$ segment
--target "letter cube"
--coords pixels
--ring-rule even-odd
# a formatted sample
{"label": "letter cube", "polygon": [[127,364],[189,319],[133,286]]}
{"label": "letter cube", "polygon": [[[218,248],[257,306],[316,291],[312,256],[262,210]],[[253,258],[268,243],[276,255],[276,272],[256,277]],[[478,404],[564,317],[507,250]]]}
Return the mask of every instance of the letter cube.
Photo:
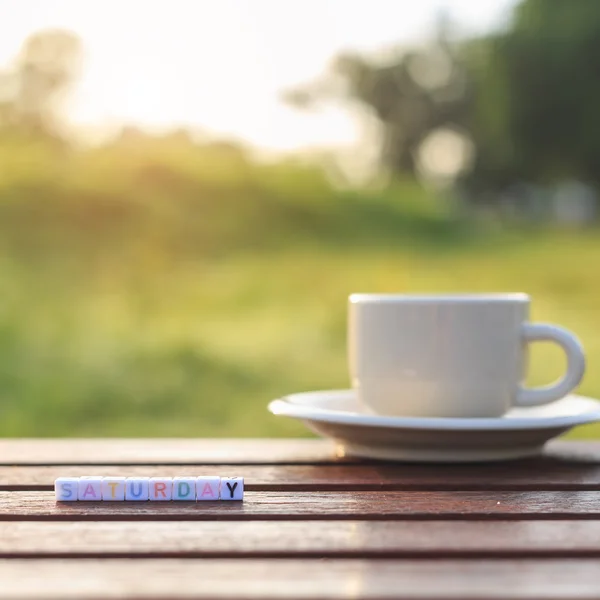
{"label": "letter cube", "polygon": [[175,501],[196,501],[196,478],[192,477],[174,477],[173,482],[172,499]]}
{"label": "letter cube", "polygon": [[154,477],[149,479],[149,501],[170,501],[172,498],[172,478],[168,477]]}
{"label": "letter cube", "polygon": [[222,477],[220,485],[220,500],[243,500],[244,484],[244,479],[241,477],[232,477],[234,478]]}
{"label": "letter cube", "polygon": [[60,477],[55,480],[55,491],[56,501],[78,501],[78,489],[79,477]]}
{"label": "letter cube", "polygon": [[196,478],[196,501],[215,501],[219,500],[221,478],[217,476],[204,476]]}
{"label": "letter cube", "polygon": [[102,500],[107,501],[125,501],[125,487],[126,477],[104,477],[102,481]]}
{"label": "letter cube", "polygon": [[130,477],[126,479],[125,486],[125,501],[149,501],[149,477]]}
{"label": "letter cube", "polygon": [[78,501],[102,501],[102,483],[103,477],[97,476],[85,476],[79,478],[78,487]]}

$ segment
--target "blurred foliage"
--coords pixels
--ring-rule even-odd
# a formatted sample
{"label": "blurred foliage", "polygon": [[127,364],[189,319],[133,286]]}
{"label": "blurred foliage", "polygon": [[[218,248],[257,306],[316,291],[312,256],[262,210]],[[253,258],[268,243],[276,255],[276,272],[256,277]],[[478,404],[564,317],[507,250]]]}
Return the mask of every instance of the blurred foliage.
{"label": "blurred foliage", "polygon": [[61,137],[61,111],[67,92],[76,79],[79,69],[82,49],[80,40],[72,32],[60,30],[47,30],[33,34],[25,41],[15,62],[8,70],[0,73],[0,130],[5,136],[10,133],[21,136],[27,135],[46,138],[53,138],[58,142]]}
{"label": "blurred foliage", "polygon": [[[301,424],[268,416],[265,404],[274,397],[303,390],[346,387],[346,297],[351,292],[426,292],[522,290],[534,296],[534,319],[558,322],[580,334],[589,355],[590,369],[581,392],[600,396],[600,378],[593,366],[600,358],[600,288],[594,265],[600,260],[600,243],[594,230],[579,232],[522,223],[510,226],[465,209],[451,194],[436,194],[414,182],[414,152],[428,131],[448,121],[468,129],[481,120],[477,168],[516,173],[541,177],[553,151],[517,161],[511,150],[518,134],[530,153],[538,142],[517,126],[511,86],[526,76],[510,61],[513,35],[534,45],[541,36],[520,28],[520,11],[509,29],[493,39],[470,41],[459,48],[445,40],[442,45],[454,54],[448,63],[439,52],[432,72],[416,53],[386,68],[350,55],[337,63],[342,75],[328,93],[354,82],[348,93],[371,107],[390,131],[383,148],[384,163],[400,173],[384,189],[336,189],[319,166],[298,158],[261,163],[249,149],[228,142],[198,141],[186,130],[155,137],[129,126],[102,147],[81,147],[68,138],[60,117],[66,92],[76,79],[81,45],[71,34],[56,31],[37,34],[27,41],[15,63],[0,78],[0,435],[29,436],[77,435],[203,436],[309,435]],[[564,358],[556,348],[535,345],[530,382],[546,382],[562,372]],[[490,61],[493,54],[499,76],[478,84],[467,76],[473,60]],[[546,10],[527,0],[519,10]],[[298,92],[295,102],[311,102],[311,96]],[[562,171],[577,174],[564,156]],[[421,84],[415,86],[414,70],[421,71]],[[593,436],[595,428],[578,432]],[[498,110],[489,107],[496,97]]]}
{"label": "blurred foliage", "polygon": [[384,59],[365,56],[355,53],[344,53],[334,59],[329,72],[324,79],[286,92],[283,97],[292,105],[305,109],[331,100],[344,102],[349,99],[365,106],[369,114],[375,116],[380,125],[381,141],[380,161],[382,167],[394,173],[412,176],[418,175],[417,156],[422,143],[434,131],[450,125],[459,128],[468,128],[473,110],[473,85],[460,49],[452,43],[451,29],[446,19],[440,19],[436,41],[422,48],[396,51]]}
{"label": "blurred foliage", "polygon": [[454,182],[477,202],[487,192],[501,192],[518,183],[550,184],[574,179],[600,188],[600,132],[595,114],[600,101],[600,3],[595,0],[564,1],[560,0],[523,0],[516,8],[507,26],[502,30],[477,39],[463,39],[454,34],[452,25],[445,16],[440,19],[436,38],[422,47],[400,48],[384,57],[349,54],[338,56],[323,79],[289,91],[284,97],[295,106],[307,108],[332,100],[359,103],[378,121],[381,137],[381,165],[394,173],[419,175],[418,157],[428,137],[442,129],[454,130],[474,146],[473,159],[467,156]]}
{"label": "blurred foliage", "polygon": [[[103,148],[55,153],[51,145],[11,142],[0,150],[0,288],[0,435],[48,436],[53,435],[225,436],[309,435],[300,424],[268,415],[265,404],[274,397],[301,390],[346,387],[346,296],[353,291],[417,292],[522,290],[533,294],[535,319],[559,322],[580,335],[589,354],[590,368],[582,392],[600,395],[600,379],[592,366],[600,359],[600,289],[594,266],[600,259],[600,245],[595,234],[533,228],[503,229],[495,221],[483,222],[453,212],[445,200],[406,180],[378,193],[334,190],[319,169],[291,161],[271,164],[256,163],[249,154],[223,144],[195,145],[181,137],[145,138],[130,134]],[[554,379],[564,366],[560,351],[543,345],[533,348],[531,381],[538,383]]]}
{"label": "blurred foliage", "polygon": [[475,175],[499,184],[511,180],[543,182],[572,178],[591,183],[598,188],[600,184],[600,129],[596,115],[600,99],[600,3],[594,0],[583,0],[573,3],[565,3],[558,0],[525,0],[515,10],[511,24],[507,31],[491,36],[485,41],[487,58],[479,70],[481,77],[479,88],[481,111],[473,129],[479,137],[480,156]]}
{"label": "blurred foliage", "polygon": [[267,400],[295,390],[344,384],[345,297],[352,287],[352,256],[386,256],[396,246],[436,253],[471,235],[430,196],[408,182],[383,195],[333,191],[320,169],[294,163],[256,164],[242,152],[219,144],[201,146],[167,138],[133,139],[129,136],[105,147],[58,154],[42,143],[17,145],[13,139],[0,153],[3,170],[0,186],[0,435],[254,435],[304,433],[301,426],[267,416]]}

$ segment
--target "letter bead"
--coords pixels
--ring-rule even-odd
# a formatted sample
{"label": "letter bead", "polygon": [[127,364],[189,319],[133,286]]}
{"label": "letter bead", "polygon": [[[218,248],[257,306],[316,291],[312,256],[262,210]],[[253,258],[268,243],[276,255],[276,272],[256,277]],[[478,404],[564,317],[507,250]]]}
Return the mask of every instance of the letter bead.
{"label": "letter bead", "polygon": [[79,478],[78,487],[78,501],[102,501],[102,483],[103,477],[97,476],[85,476]]}
{"label": "letter bead", "polygon": [[59,477],[55,479],[55,496],[57,502],[89,501],[156,501],[160,502],[171,501],[242,501],[244,493],[244,477],[234,477],[203,476],[197,477],[117,477],[84,476],[80,477]]}
{"label": "letter bead", "polygon": [[172,499],[175,501],[196,501],[196,478],[192,477],[175,477],[173,480],[173,484]]}
{"label": "letter bead", "polygon": [[125,485],[126,477],[104,477],[102,481],[102,500],[107,501],[125,501]]}
{"label": "letter bead", "polygon": [[172,500],[172,478],[168,477],[154,477],[149,479],[149,501],[168,501]]}
{"label": "letter bead", "polygon": [[219,500],[221,478],[217,476],[205,476],[196,478],[196,501],[215,501]]}
{"label": "letter bead", "polygon": [[221,478],[220,491],[220,500],[243,500],[244,484],[244,479],[241,477],[228,478],[225,477]]}
{"label": "letter bead", "polygon": [[130,477],[126,479],[125,486],[125,501],[149,501],[149,477]]}
{"label": "letter bead", "polygon": [[60,477],[55,480],[55,491],[56,501],[66,502],[77,501],[78,499],[78,489],[79,477]]}

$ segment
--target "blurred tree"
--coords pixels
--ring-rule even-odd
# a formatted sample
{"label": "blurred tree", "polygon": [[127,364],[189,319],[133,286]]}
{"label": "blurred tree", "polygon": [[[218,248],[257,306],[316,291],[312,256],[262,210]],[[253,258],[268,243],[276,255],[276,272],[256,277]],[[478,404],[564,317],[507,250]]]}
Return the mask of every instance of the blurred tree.
{"label": "blurred tree", "polygon": [[569,178],[581,179],[600,187],[600,121],[596,118],[600,99],[600,2],[596,0],[578,0],[574,2],[559,0],[524,0],[515,10],[508,29],[486,40],[485,59],[479,71],[477,113],[474,127],[479,151],[472,178],[482,184],[499,186],[515,179],[544,183]]}
{"label": "blurred tree", "polygon": [[[381,129],[381,165],[393,173],[419,174],[419,159],[427,142],[441,129],[452,128],[472,144],[471,158],[461,164],[453,181],[477,200],[490,191],[493,197],[519,183],[552,184],[567,180],[580,180],[600,189],[600,121],[596,118],[600,99],[600,0],[522,0],[502,30],[481,38],[455,41],[447,18],[440,18],[437,38],[428,46],[400,53],[385,61],[349,54],[337,58],[323,81],[291,91],[285,98],[293,104],[305,108],[330,98],[357,103],[375,117]],[[452,154],[458,146],[447,144],[438,154]]]}
{"label": "blurred tree", "polygon": [[0,130],[11,130],[29,134],[59,137],[60,131],[60,115],[66,95],[77,76],[80,64],[82,47],[79,38],[69,31],[57,30],[45,30],[31,35],[24,43],[13,65],[0,74]]}
{"label": "blurred tree", "polygon": [[426,139],[437,131],[450,128],[466,134],[473,110],[473,92],[466,61],[462,58],[462,49],[452,42],[450,21],[442,14],[438,22],[437,36],[433,43],[418,49],[397,52],[383,61],[348,53],[337,57],[323,80],[287,92],[283,98],[294,106],[305,109],[313,107],[323,101],[357,102],[375,117],[380,126],[381,152],[381,165],[390,172],[416,174],[419,168],[419,152]]}

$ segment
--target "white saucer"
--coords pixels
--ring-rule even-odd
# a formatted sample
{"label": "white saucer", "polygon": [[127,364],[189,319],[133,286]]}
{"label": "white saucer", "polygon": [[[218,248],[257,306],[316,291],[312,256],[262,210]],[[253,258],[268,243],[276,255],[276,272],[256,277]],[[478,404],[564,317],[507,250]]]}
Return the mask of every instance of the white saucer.
{"label": "white saucer", "polygon": [[527,408],[514,408],[500,418],[444,418],[386,417],[368,413],[360,406],[353,390],[330,390],[294,394],[271,402],[268,408],[274,414],[300,419],[313,431],[342,445],[346,454],[377,459],[418,462],[477,462],[520,458],[539,454],[546,442],[576,426],[600,421],[600,402],[583,396],[571,395],[543,406]]}

